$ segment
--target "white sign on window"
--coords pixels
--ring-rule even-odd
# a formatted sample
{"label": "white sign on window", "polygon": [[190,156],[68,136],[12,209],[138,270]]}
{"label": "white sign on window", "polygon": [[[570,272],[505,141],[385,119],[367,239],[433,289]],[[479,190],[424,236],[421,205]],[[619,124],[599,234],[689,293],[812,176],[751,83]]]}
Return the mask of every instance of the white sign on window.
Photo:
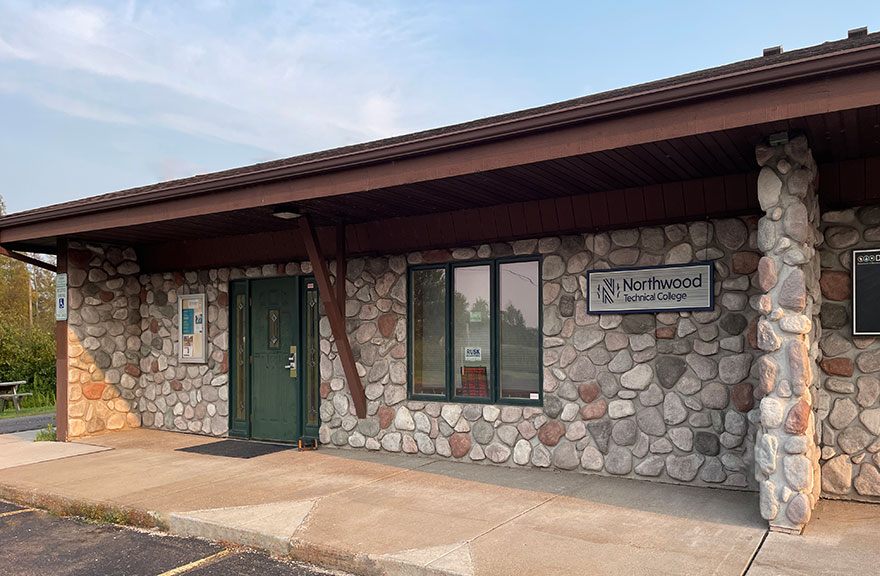
{"label": "white sign on window", "polygon": [[482,360],[481,351],[481,347],[465,347],[465,362],[478,362]]}
{"label": "white sign on window", "polygon": [[713,265],[709,263],[690,264],[610,270],[587,271],[588,296],[588,312],[592,314],[651,312],[697,310],[712,310],[714,306],[713,297]]}
{"label": "white sign on window", "polygon": [[56,275],[56,321],[66,321],[68,318],[68,275],[65,273],[60,273]]}

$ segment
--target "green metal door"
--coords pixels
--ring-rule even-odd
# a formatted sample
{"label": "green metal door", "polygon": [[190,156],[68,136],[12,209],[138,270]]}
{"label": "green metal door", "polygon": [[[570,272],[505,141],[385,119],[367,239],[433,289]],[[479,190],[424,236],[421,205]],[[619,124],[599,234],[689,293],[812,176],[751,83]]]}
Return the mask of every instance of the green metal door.
{"label": "green metal door", "polygon": [[290,277],[254,280],[251,285],[251,351],[252,357],[250,398],[252,411],[251,436],[256,439],[287,441],[296,441],[300,435],[300,404],[299,369],[296,351],[299,333],[299,309],[297,279]]}

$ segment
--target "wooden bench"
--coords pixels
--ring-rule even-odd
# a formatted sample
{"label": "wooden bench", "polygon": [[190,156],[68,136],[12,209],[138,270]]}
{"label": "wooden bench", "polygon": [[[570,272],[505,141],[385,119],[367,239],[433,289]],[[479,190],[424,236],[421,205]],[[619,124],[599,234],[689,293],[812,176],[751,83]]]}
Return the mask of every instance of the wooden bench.
{"label": "wooden bench", "polygon": [[19,400],[23,397],[32,396],[32,393],[18,393],[17,390],[18,386],[27,383],[24,381],[16,381],[14,382],[4,382],[0,383],[0,412],[4,411],[7,402],[11,400],[16,411],[20,411],[20,405]]}

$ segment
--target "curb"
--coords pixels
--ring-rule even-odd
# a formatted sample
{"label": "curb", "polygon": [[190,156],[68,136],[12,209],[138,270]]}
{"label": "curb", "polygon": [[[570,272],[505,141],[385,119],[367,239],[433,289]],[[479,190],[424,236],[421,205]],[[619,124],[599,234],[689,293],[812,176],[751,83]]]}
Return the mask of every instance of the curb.
{"label": "curb", "polygon": [[168,531],[168,524],[159,514],[152,512],[124,506],[117,506],[74,499],[49,493],[41,493],[34,490],[24,490],[0,485],[0,498],[24,506],[43,509],[60,516],[75,516],[95,521],[126,525],[146,529],[158,529]]}
{"label": "curb", "polygon": [[290,556],[291,548],[289,539],[274,536],[251,530],[229,526],[218,523],[190,517],[183,514],[173,513],[169,515],[167,523],[169,532],[176,535],[203,538],[215,541],[227,542],[263,550],[275,555],[284,556]]}
{"label": "curb", "polygon": [[319,566],[326,569],[347,571],[363,576],[438,576],[461,575],[457,573],[404,562],[399,560],[343,550],[304,541],[295,537],[288,539],[241,528],[237,528],[176,513],[169,514],[167,519],[157,512],[74,499],[54,494],[21,489],[0,485],[0,498],[26,507],[42,509],[60,516],[73,516],[95,521],[129,526],[146,529],[157,529],[172,535],[184,537],[195,537],[258,549],[268,553]]}

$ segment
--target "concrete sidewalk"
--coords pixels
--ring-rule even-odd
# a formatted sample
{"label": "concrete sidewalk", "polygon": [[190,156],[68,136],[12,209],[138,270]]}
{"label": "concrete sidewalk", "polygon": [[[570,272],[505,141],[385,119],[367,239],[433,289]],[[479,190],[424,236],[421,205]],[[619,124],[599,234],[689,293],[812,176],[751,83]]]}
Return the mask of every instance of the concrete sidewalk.
{"label": "concrete sidewalk", "polygon": [[27,504],[102,510],[140,524],[154,523],[173,532],[251,545],[310,562],[363,574],[446,574],[469,575],[538,574],[743,574],[758,550],[767,527],[760,518],[755,494],[535,470],[519,470],[413,457],[327,449],[311,452],[286,450],[246,460],[181,452],[177,449],[218,441],[210,438],[145,430],[104,435],[61,446],[77,456],[33,463],[22,447],[7,452],[8,440],[0,453],[0,496]]}

